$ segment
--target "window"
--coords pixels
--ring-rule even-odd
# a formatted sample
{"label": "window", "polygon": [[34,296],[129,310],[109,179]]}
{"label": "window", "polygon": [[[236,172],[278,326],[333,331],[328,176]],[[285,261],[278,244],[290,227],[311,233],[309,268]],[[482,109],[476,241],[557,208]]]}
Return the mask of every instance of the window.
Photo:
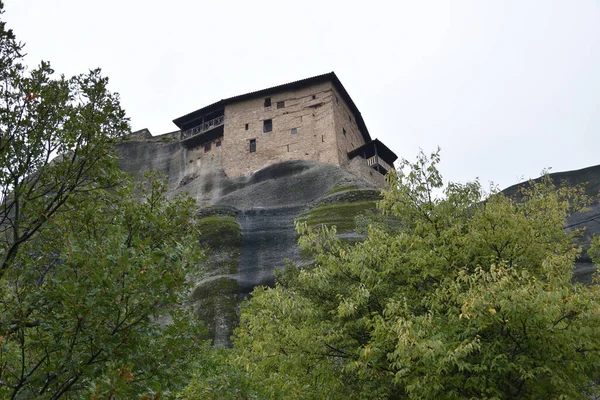
{"label": "window", "polygon": [[296,134],[297,132],[297,128],[292,128],[291,130],[291,134]]}
{"label": "window", "polygon": [[270,107],[271,105],[271,98],[269,97],[267,98],[265,98],[264,103],[264,107]]}
{"label": "window", "polygon": [[324,142],[324,135],[322,135],[322,142]]}
{"label": "window", "polygon": [[344,127],[343,130],[343,135],[346,136],[346,131]]}
{"label": "window", "polygon": [[316,99],[316,95],[313,94],[312,97],[313,100]]}
{"label": "window", "polygon": [[221,147],[221,141],[220,140],[218,141],[215,142],[215,147]]}
{"label": "window", "polygon": [[263,121],[263,132],[268,132],[272,131],[272,120],[270,119]]}
{"label": "window", "polygon": [[349,122],[352,122],[352,118],[349,114]]}
{"label": "window", "polygon": [[252,152],[256,152],[256,139],[251,139],[249,142],[249,150],[252,154]]}
{"label": "window", "polygon": [[211,143],[208,143],[204,145],[204,151],[205,153],[210,151],[211,149]]}
{"label": "window", "polygon": [[336,105],[337,104],[339,104],[339,100],[337,96],[335,96]]}
{"label": "window", "polygon": [[278,101],[276,105],[277,109],[284,108],[285,106],[285,102],[283,101]]}
{"label": "window", "polygon": [[249,124],[246,123],[245,126],[245,127],[246,132],[249,128]]}

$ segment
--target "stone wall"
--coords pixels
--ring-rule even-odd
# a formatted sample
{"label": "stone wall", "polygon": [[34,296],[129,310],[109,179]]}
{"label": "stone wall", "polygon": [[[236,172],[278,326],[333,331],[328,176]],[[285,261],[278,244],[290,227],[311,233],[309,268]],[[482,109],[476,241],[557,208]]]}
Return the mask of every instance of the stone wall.
{"label": "stone wall", "polygon": [[[163,152],[155,148],[136,148],[136,152],[142,150],[150,168],[162,170],[167,173],[171,190],[176,190],[188,185],[191,180],[198,178],[206,180],[206,186],[219,186],[219,180],[225,176],[231,178],[251,175],[271,165],[292,160],[311,160],[337,166],[350,167],[347,153],[366,143],[356,123],[356,117],[330,81],[299,89],[284,91],[270,95],[271,105],[265,108],[265,97],[258,97],[225,105],[223,136],[197,147],[181,146],[170,142],[174,137],[180,135],[178,131],[156,137],[146,138],[149,133],[144,129],[131,139],[163,142],[166,147],[177,147],[168,152],[172,156],[167,160]],[[372,170],[367,167],[364,159],[352,163],[352,173],[377,187],[381,186],[382,177],[373,176]],[[204,202],[211,203],[213,199],[207,197],[205,189],[204,194],[190,193]],[[271,120],[272,130],[264,132],[265,120]],[[123,161],[125,171],[136,168]],[[255,140],[255,151],[250,151],[250,140]],[[354,164],[364,162],[365,169]],[[215,171],[222,172],[215,175]]]}
{"label": "stone wall", "polygon": [[337,148],[339,165],[344,165],[348,163],[348,152],[349,152],[365,144],[365,140],[356,123],[356,116],[350,110],[347,104],[334,88],[332,90],[332,100],[335,129],[335,133],[337,141]]}
{"label": "stone wall", "polygon": [[[223,145],[223,168],[229,177],[249,175],[269,165],[288,160],[311,160],[339,165],[334,124],[334,109],[331,83],[329,82],[297,90],[283,92],[271,95],[271,107],[264,107],[265,98],[257,98],[225,106],[225,123]],[[272,131],[264,132],[264,120],[272,120]],[[250,152],[250,140],[256,140],[256,152]],[[284,106],[278,109],[278,102],[284,102]]]}

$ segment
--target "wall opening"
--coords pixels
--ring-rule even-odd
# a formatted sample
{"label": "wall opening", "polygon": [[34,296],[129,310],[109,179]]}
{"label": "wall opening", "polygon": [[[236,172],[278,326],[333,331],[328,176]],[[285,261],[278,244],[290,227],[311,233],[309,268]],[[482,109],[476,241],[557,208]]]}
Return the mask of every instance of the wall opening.
{"label": "wall opening", "polygon": [[268,132],[272,131],[272,120],[270,119],[263,121],[263,132]]}

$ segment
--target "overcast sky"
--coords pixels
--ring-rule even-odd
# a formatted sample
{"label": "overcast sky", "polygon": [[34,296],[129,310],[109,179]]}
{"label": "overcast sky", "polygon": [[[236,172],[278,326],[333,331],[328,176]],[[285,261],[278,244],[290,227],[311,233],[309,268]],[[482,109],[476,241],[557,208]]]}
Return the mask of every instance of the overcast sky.
{"label": "overcast sky", "polygon": [[600,2],[592,0],[488,1],[324,1],[252,1],[56,0],[5,0],[5,19],[26,47],[28,65],[37,65],[41,59],[50,61],[56,71],[70,76],[99,66],[110,79],[112,91],[119,92],[133,129],[147,128],[156,135],[177,129],[172,119],[224,98],[332,71],[336,73],[363,115],[372,137],[380,139],[401,157],[413,159],[420,147],[428,153],[439,145],[442,149],[441,170],[446,180],[465,182],[476,178],[505,187],[527,178],[537,177],[542,169],[549,167],[555,172],[600,164]]}

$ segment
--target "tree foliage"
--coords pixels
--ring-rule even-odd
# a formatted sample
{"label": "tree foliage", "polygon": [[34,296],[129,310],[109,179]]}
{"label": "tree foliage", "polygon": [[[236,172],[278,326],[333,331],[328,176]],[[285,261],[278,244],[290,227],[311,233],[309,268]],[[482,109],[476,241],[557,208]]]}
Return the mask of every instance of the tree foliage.
{"label": "tree foliage", "polygon": [[127,398],[171,395],[184,384],[194,363],[194,353],[202,350],[201,327],[181,305],[187,294],[186,274],[200,258],[193,200],[182,197],[167,200],[163,182],[154,175],[136,187],[119,171],[114,143],[130,130],[117,95],[107,89],[107,81],[97,69],[73,78],[55,77],[47,61],[29,71],[23,63],[23,47],[2,20],[0,26],[0,238],[0,398]]}
{"label": "tree foliage", "polygon": [[413,164],[405,161],[400,172],[392,177],[378,208],[402,223],[391,230],[372,225],[363,242],[351,245],[339,240],[334,229],[313,230],[299,223],[300,245],[314,257],[314,264],[303,268],[290,266],[274,288],[257,288],[243,308],[230,366],[244,372],[247,381],[256,384],[246,392],[264,398],[479,398],[498,399],[521,398],[586,398],[598,393],[600,354],[600,288],[573,283],[574,260],[579,253],[575,240],[577,232],[566,234],[563,228],[566,215],[587,203],[581,188],[555,188],[549,179],[523,186],[518,201],[496,193],[486,196],[478,182],[445,185],[437,168],[440,156],[436,152],[429,158],[421,154]]}
{"label": "tree foliage", "polygon": [[2,83],[0,87],[0,195],[2,202],[0,217],[2,258],[0,260],[0,277],[9,268],[21,245],[26,242],[62,207],[69,197],[94,188],[106,186],[114,182],[115,158],[111,157],[112,145],[116,139],[128,132],[128,123],[120,106],[118,95],[109,92],[107,88],[108,80],[100,75],[100,69],[68,79],[63,76],[54,79],[53,71],[48,62],[43,62],[35,69],[28,71],[23,62],[23,45],[17,42],[14,33],[6,28],[5,21],[0,21],[0,76]]}
{"label": "tree foliage", "polygon": [[166,200],[161,182],[153,180],[145,195],[145,201],[140,201],[140,192],[127,187],[103,191],[98,190],[71,198],[65,205],[69,210],[62,210],[38,232],[34,239],[24,245],[2,281],[1,325],[3,332],[0,354],[3,385],[0,389],[3,399],[13,396],[58,398],[64,394],[87,392],[91,395],[157,393],[173,390],[185,382],[187,365],[192,362],[193,351],[201,348],[201,332],[189,313],[178,306],[186,299],[186,274],[199,258],[194,221],[195,203],[188,199]]}

